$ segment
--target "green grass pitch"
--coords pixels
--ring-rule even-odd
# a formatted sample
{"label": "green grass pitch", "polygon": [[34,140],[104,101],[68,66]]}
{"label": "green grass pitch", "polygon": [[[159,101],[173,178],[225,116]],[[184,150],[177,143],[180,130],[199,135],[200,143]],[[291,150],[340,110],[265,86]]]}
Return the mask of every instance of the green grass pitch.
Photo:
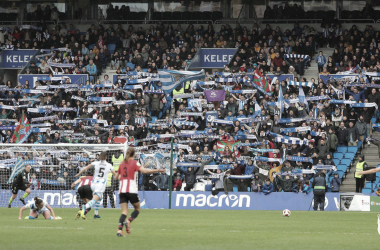
{"label": "green grass pitch", "polygon": [[[56,215],[61,216],[63,220],[57,221],[45,220],[41,218],[34,220],[18,220],[19,208],[0,208],[0,250],[23,249],[71,249],[92,250],[99,249],[103,250],[114,249],[161,249],[165,250],[176,249],[196,250],[201,249],[291,249],[380,249],[380,236],[377,231],[377,213],[363,212],[310,212],[292,211],[290,218],[282,217],[282,211],[250,211],[192,210],[153,210],[143,209],[137,219],[132,223],[131,234],[124,238],[117,238],[116,233],[118,220],[121,212],[119,209],[99,209],[102,219],[93,219],[93,211],[90,212],[87,220],[75,220],[77,209],[55,209]],[[23,217],[28,215],[25,210]]]}

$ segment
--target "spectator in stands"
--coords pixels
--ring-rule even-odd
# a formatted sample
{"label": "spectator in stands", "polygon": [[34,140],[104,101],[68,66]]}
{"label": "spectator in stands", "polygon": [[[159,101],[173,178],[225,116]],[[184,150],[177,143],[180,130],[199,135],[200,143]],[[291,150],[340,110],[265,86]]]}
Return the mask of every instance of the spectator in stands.
{"label": "spectator in stands", "polygon": [[270,181],[270,179],[266,179],[264,185],[263,183],[262,192],[266,195],[267,195],[273,192],[273,185]]}
{"label": "spectator in stands", "polygon": [[346,127],[345,126],[344,122],[341,122],[339,127],[336,132],[338,141],[338,145],[341,146],[347,146],[348,142],[348,131]]}
{"label": "spectator in stands", "polygon": [[276,177],[280,184],[280,190],[282,190],[284,192],[292,192],[293,186],[293,181],[287,173],[284,178],[280,178],[282,177],[279,175],[276,176]]}
{"label": "spectator in stands", "polygon": [[339,176],[337,172],[335,174],[334,172],[334,177],[331,179],[330,184],[331,188],[331,192],[338,192],[340,191],[341,179],[340,180]]}
{"label": "spectator in stands", "polygon": [[157,176],[156,181],[157,179],[157,190],[160,191],[169,191],[169,176],[165,173],[161,173]]}
{"label": "spectator in stands", "polygon": [[324,56],[322,51],[319,51],[319,55],[317,57],[315,61],[318,65],[318,71],[321,72],[322,72],[325,64],[326,64],[326,60],[325,56]]}
{"label": "spectator in stands", "polygon": [[351,120],[349,123],[349,127],[347,128],[348,140],[347,138],[348,144],[348,146],[356,146],[359,139],[359,133],[357,127],[354,127],[354,124]]}
{"label": "spectator in stands", "polygon": [[254,173],[254,178],[251,182],[251,191],[254,192],[260,192],[262,190],[263,182],[260,180],[259,175],[257,172],[255,175]]}

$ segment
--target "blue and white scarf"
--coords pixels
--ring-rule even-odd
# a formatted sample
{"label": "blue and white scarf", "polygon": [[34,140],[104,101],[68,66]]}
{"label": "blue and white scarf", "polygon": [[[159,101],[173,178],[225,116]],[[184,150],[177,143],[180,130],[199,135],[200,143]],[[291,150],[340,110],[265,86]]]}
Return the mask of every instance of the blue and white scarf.
{"label": "blue and white scarf", "polygon": [[212,124],[215,123],[221,124],[232,125],[234,126],[234,122],[233,121],[218,119],[214,119],[212,122]]}
{"label": "blue and white scarf", "polygon": [[277,123],[292,123],[304,121],[307,118],[281,118],[283,119],[279,119],[278,118]]}
{"label": "blue and white scarf", "polygon": [[138,103],[137,100],[126,100],[122,101],[118,100],[120,101],[115,101],[114,100],[113,105],[127,105],[136,104]]}
{"label": "blue and white scarf", "polygon": [[38,118],[33,118],[32,117],[31,122],[41,121],[50,120],[57,120],[59,119],[57,115],[53,115],[55,116],[40,117]]}
{"label": "blue and white scarf", "polygon": [[349,105],[353,108],[363,108],[367,107],[370,108],[375,107],[376,111],[378,108],[378,107],[376,103],[356,103]]}
{"label": "blue and white scarf", "polygon": [[356,102],[357,101],[342,100],[331,99],[330,102],[332,104],[355,104]]}
{"label": "blue and white scarf", "polygon": [[251,148],[250,151],[261,153],[271,152],[272,153],[279,153],[279,149],[265,149]]}
{"label": "blue and white scarf", "polygon": [[180,112],[180,114],[178,115],[183,116],[198,116],[203,117],[203,113],[201,112]]}
{"label": "blue and white scarf", "polygon": [[312,88],[314,84],[311,82],[301,82],[289,81],[288,83],[288,87],[289,85],[292,86],[299,86]]}
{"label": "blue and white scarf", "polygon": [[87,100],[81,97],[73,95],[71,98],[71,99],[78,100],[82,102],[87,102]]}
{"label": "blue and white scarf", "polygon": [[275,142],[279,142],[287,144],[290,144],[295,145],[293,144],[302,145],[308,145],[308,141],[304,140],[296,139],[288,139],[280,137],[276,137],[275,140]]}
{"label": "blue and white scarf", "polygon": [[291,156],[287,155],[285,158],[285,160],[292,161],[307,162],[313,163],[313,159],[311,157],[307,157]]}
{"label": "blue and white scarf", "polygon": [[98,102],[102,102],[111,101],[109,102],[115,101],[115,98],[113,97],[88,97],[87,99],[90,101]]}
{"label": "blue and white scarf", "polygon": [[235,94],[252,94],[257,92],[257,90],[250,89],[252,90],[233,90],[229,91],[230,93]]}
{"label": "blue and white scarf", "polygon": [[4,109],[13,110],[15,109],[15,107],[7,105],[0,105],[0,109]]}
{"label": "blue and white scarf", "polygon": [[185,121],[181,121],[177,119],[173,120],[173,123],[178,126],[186,125],[187,126],[195,126],[195,128],[197,128],[200,126],[195,122]]}
{"label": "blue and white scarf", "polygon": [[305,127],[300,127],[286,128],[282,128],[279,130],[283,133],[296,132],[302,132],[311,130],[311,127],[307,126]]}
{"label": "blue and white scarf", "polygon": [[271,158],[259,156],[257,156],[253,159],[257,161],[270,162],[280,162],[281,165],[283,162],[283,160],[279,158]]}

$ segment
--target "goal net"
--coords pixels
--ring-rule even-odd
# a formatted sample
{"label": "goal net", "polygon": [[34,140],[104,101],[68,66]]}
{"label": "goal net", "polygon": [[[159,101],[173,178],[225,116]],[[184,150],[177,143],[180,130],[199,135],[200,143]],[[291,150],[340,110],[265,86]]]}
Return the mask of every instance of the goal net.
{"label": "goal net", "polygon": [[[75,187],[71,187],[72,183],[79,178],[74,176],[83,168],[92,162],[97,161],[100,153],[107,152],[107,161],[114,165],[115,171],[123,159],[127,148],[127,144],[22,144],[4,144],[0,146],[0,207],[6,207],[12,194],[11,188],[14,177],[21,172],[26,164],[32,165],[29,175],[31,194],[24,200],[28,201],[36,196],[46,200],[52,207],[78,207],[78,200]],[[111,186],[110,190],[118,190],[117,183],[110,174],[107,179],[107,186]],[[18,207],[22,206],[20,199],[25,192],[19,189],[18,195],[11,207]],[[82,175],[93,175],[89,169],[88,172]],[[107,207],[111,207],[111,202],[107,202]]]}

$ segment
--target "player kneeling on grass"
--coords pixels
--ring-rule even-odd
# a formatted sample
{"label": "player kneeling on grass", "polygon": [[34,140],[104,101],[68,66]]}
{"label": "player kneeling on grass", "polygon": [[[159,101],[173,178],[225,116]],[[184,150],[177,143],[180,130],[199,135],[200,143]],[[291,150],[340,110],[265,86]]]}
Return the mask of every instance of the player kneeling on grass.
{"label": "player kneeling on grass", "polygon": [[100,155],[100,161],[94,162],[90,164],[81,170],[75,177],[81,176],[80,175],[92,167],[95,167],[93,179],[91,183],[91,189],[93,193],[93,197],[87,204],[82,206],[82,210],[78,211],[77,218],[79,214],[83,219],[87,219],[85,214],[93,205],[99,206],[104,192],[106,188],[106,183],[108,175],[111,171],[114,176],[117,176],[114,170],[112,165],[106,161],[107,157],[107,153],[103,151]]}
{"label": "player kneeling on grass", "polygon": [[25,206],[21,207],[19,215],[19,219],[22,219],[22,215],[23,211],[29,208],[30,210],[29,216],[26,216],[25,219],[36,219],[41,214],[43,214],[44,218],[50,220],[59,220],[62,218],[58,216],[55,216],[54,210],[43,200],[35,196],[34,200],[29,201]]}
{"label": "player kneeling on grass", "polygon": [[[129,147],[126,153],[126,156],[124,160],[120,165],[117,173],[115,179],[120,179],[119,188],[119,196],[120,204],[122,211],[122,215],[120,216],[117,234],[120,238],[125,236],[122,231],[125,224],[127,234],[130,234],[130,223],[139,216],[140,208],[140,203],[138,195],[137,177],[139,171],[144,174],[158,173],[159,172],[165,173],[167,171],[164,169],[147,169],[141,166],[137,161],[133,160],[135,153],[134,148]],[[127,221],[126,219],[128,212],[128,202],[130,201],[135,209],[132,213],[129,219]]]}

